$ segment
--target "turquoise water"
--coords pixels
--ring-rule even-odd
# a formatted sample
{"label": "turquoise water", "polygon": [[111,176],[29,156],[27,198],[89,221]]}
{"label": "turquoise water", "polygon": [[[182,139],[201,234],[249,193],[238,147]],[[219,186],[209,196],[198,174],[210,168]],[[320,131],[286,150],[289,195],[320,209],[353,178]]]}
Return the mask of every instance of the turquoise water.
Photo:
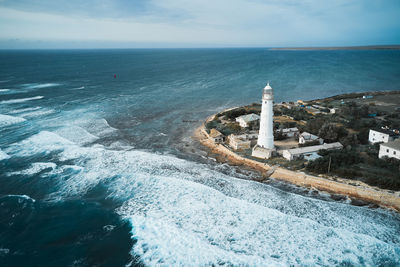
{"label": "turquoise water", "polygon": [[311,192],[278,183],[267,185],[248,181],[257,174],[214,162],[190,137],[192,131],[199,123],[186,121],[197,121],[225,108],[259,101],[264,84],[269,81],[274,89],[276,101],[319,98],[343,93],[376,90],[400,90],[400,51],[271,51],[264,49],[197,49],[139,50],[82,50],[0,51],[0,266],[58,266],[191,265],[315,265],[400,265],[400,215],[386,210],[352,206],[345,201],[333,201],[328,194]]}

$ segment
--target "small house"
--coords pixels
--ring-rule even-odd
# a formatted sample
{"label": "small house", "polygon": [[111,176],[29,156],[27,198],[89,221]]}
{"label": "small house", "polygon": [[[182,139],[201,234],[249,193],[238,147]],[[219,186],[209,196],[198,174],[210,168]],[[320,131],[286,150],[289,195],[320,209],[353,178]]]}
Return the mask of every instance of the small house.
{"label": "small house", "polygon": [[291,149],[284,150],[282,154],[284,158],[285,158],[290,161],[292,160],[304,158],[308,160],[314,159],[318,157],[318,151],[326,149],[326,150],[341,149],[343,148],[343,145],[339,142],[334,142],[336,143],[325,144],[313,146],[304,147]]}
{"label": "small house", "polygon": [[369,141],[371,144],[380,143],[386,143],[395,139],[400,136],[395,132],[395,131],[387,129],[375,129],[377,130],[370,129],[369,134]]}
{"label": "small house", "polygon": [[238,122],[240,126],[244,128],[249,127],[249,124],[252,122],[254,122],[260,119],[260,116],[256,114],[252,113],[251,114],[243,115],[239,117],[236,118],[236,122]]}
{"label": "small house", "polygon": [[386,157],[399,159],[400,161],[400,140],[395,140],[397,141],[391,141],[386,143],[380,144],[380,147],[378,157],[381,158]]}
{"label": "small house", "polygon": [[217,144],[223,143],[224,141],[224,135],[220,132],[214,128],[212,128],[209,135],[212,140]]}
{"label": "small house", "polygon": [[294,137],[299,135],[299,131],[297,127],[292,127],[294,128],[290,128],[278,129],[277,132],[281,133],[283,136],[288,137]]}
{"label": "small house", "polygon": [[321,138],[317,136],[307,132],[304,132],[300,134],[299,139],[299,144],[305,144],[311,142],[317,141],[320,143],[318,144],[323,144],[324,140]]}
{"label": "small house", "polygon": [[249,149],[250,147],[255,145],[257,142],[258,134],[256,133],[248,133],[250,134],[234,135],[232,134],[228,136],[229,144],[229,146],[233,148],[235,150],[245,149]]}

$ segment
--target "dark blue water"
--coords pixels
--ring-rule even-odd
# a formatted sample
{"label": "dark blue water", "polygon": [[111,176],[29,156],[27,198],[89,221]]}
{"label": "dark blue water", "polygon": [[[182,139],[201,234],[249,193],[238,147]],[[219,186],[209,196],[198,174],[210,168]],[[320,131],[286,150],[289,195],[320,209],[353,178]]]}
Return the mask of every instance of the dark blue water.
{"label": "dark blue water", "polygon": [[274,89],[276,101],[319,98],[343,93],[376,90],[400,90],[400,51],[269,51],[265,49],[172,49],[168,50],[108,50],[0,51],[0,266],[46,266],[203,265],[299,265],[400,265],[400,216],[387,210],[358,207],[330,200],[328,195],[323,194],[316,198],[294,190],[248,181],[255,174],[209,160],[190,137],[198,123],[194,122],[225,108],[259,101],[264,84],[269,81]]}

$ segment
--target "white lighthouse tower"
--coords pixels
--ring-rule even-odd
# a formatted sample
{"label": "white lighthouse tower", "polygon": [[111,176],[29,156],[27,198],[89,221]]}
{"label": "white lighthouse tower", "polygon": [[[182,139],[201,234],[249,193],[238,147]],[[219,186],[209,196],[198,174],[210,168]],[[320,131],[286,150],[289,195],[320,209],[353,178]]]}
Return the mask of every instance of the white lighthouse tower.
{"label": "white lighthouse tower", "polygon": [[273,90],[268,83],[263,90],[262,101],[261,113],[260,118],[260,126],[257,144],[253,149],[252,156],[260,158],[270,158],[275,150],[274,146],[273,125]]}

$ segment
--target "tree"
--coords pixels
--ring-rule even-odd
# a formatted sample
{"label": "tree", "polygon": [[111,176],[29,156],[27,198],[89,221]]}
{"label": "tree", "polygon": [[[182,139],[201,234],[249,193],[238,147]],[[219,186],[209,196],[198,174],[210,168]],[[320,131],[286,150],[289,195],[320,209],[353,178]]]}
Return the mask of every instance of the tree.
{"label": "tree", "polygon": [[347,132],[343,127],[339,127],[332,123],[325,123],[318,132],[318,136],[322,138],[328,142],[334,142],[338,141],[338,139],[346,135],[348,133]]}
{"label": "tree", "polygon": [[344,115],[349,116],[356,119],[367,117],[369,113],[369,107],[366,105],[358,106],[357,103],[353,102],[347,102],[346,105],[341,108],[340,112]]}
{"label": "tree", "polygon": [[306,129],[307,131],[313,134],[318,134],[319,131],[324,124],[327,120],[324,117],[320,116],[322,117],[317,117],[312,119],[308,121],[307,120]]}

